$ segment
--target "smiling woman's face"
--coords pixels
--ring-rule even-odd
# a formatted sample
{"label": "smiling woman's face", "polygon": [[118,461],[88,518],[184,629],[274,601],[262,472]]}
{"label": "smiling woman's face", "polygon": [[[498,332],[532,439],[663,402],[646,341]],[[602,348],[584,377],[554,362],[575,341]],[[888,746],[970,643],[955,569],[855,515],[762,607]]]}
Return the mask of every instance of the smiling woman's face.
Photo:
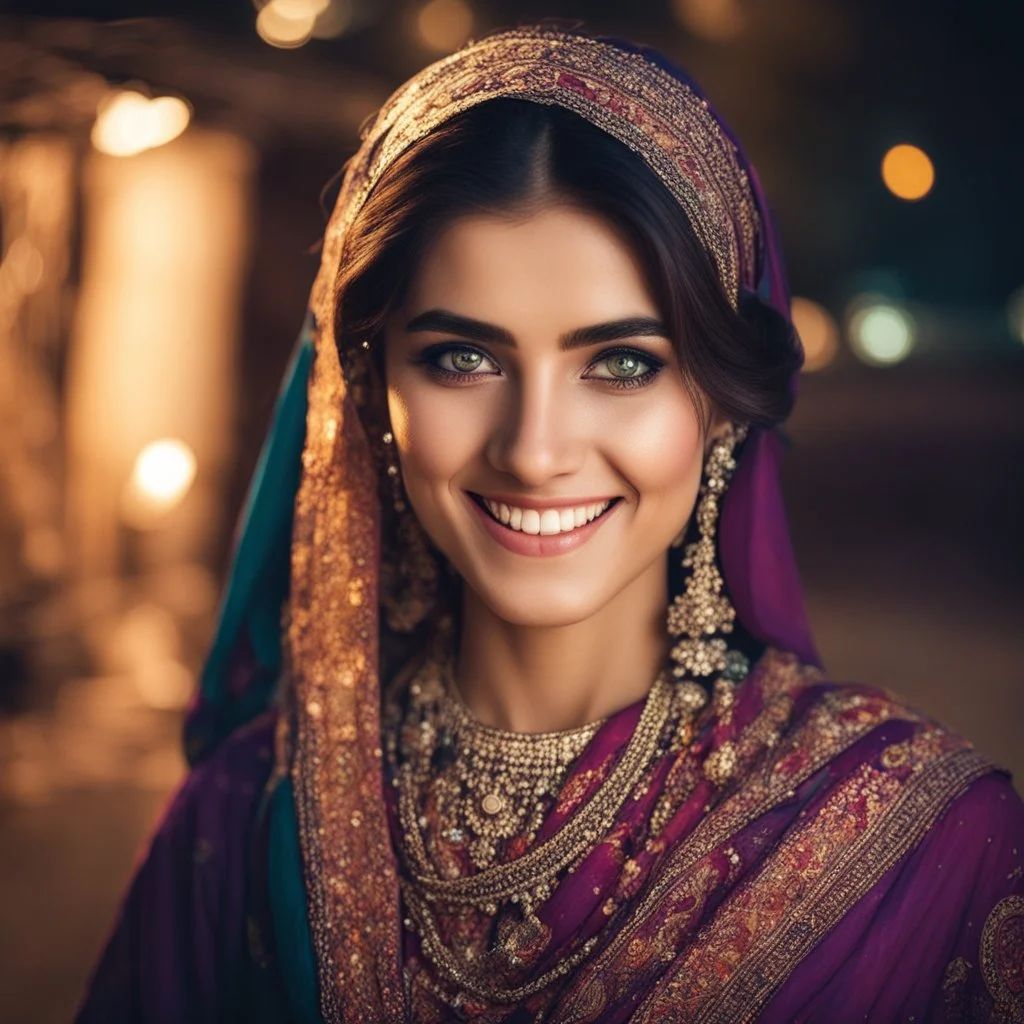
{"label": "smiling woman's face", "polygon": [[[501,619],[519,625],[559,625],[585,620],[647,573],[664,580],[666,549],[690,517],[698,491],[706,437],[657,307],[631,250],[602,218],[578,209],[555,206],[516,218],[476,215],[457,219],[442,232],[421,261],[402,308],[386,323],[385,350],[388,403],[405,489],[421,525],[469,586]],[[491,518],[474,495],[489,499],[503,524]],[[610,500],[614,503],[588,525],[578,526]]]}

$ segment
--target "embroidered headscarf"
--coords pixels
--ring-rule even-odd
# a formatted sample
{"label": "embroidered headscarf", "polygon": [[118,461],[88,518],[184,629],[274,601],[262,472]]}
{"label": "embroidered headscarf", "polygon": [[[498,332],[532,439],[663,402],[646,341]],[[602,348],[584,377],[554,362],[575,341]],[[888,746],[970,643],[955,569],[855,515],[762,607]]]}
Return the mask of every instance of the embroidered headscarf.
{"label": "embroidered headscarf", "polygon": [[[402,1019],[398,877],[384,803],[380,722],[383,610],[380,464],[365,419],[357,355],[343,364],[335,336],[336,286],[350,226],[380,177],[409,147],[455,115],[490,99],[511,98],[566,108],[612,136],[644,160],[683,208],[734,309],[746,291],[789,321],[789,295],[774,227],[756,174],[734,138],[691,79],[655,54],[628,44],[536,28],[491,35],[426,68],[399,89],[365,130],[360,148],[348,165],[329,223],[308,313],[246,505],[216,636],[185,731],[189,757],[197,761],[232,728],[269,704],[282,671],[286,672],[291,738],[279,753],[279,771],[290,774],[301,840],[301,853],[323,1016],[327,1021]],[[727,591],[747,632],[767,643],[816,663],[778,485],[783,442],[775,430],[752,429],[722,507],[719,550]],[[281,610],[287,603],[289,618],[282,631]]]}

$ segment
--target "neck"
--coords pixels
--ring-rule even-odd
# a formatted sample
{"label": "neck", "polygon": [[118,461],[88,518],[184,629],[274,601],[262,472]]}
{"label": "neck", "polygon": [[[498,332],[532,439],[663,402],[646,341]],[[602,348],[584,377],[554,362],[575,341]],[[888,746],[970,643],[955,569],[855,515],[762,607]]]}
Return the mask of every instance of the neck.
{"label": "neck", "polygon": [[474,717],[487,726],[516,732],[535,733],[573,729],[609,716],[645,697],[666,659],[670,641],[664,624],[668,597],[666,565],[660,559],[587,620],[552,626],[520,625],[501,619],[463,583],[461,631],[454,671],[459,694]]}

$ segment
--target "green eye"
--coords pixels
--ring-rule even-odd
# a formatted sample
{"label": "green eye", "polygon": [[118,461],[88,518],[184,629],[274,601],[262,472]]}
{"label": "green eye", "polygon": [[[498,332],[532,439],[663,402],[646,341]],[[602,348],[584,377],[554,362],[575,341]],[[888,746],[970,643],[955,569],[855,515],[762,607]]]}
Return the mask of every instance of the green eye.
{"label": "green eye", "polygon": [[451,350],[451,357],[452,363],[459,372],[469,372],[477,368],[480,364],[482,357],[480,353],[469,349]]}
{"label": "green eye", "polygon": [[610,351],[602,354],[594,365],[608,367],[611,374],[598,374],[594,378],[618,388],[633,388],[642,387],[653,381],[662,370],[664,363],[659,359],[644,352],[629,348]]}
{"label": "green eye", "polygon": [[[496,374],[479,372],[486,362],[495,365],[493,359],[481,351],[466,346],[440,343],[425,350],[415,361],[425,366],[431,375],[442,380],[459,383],[479,377],[501,376],[499,366]],[[590,376],[586,379],[598,380],[617,388],[641,388],[655,379],[665,364],[656,357],[634,349],[615,349],[601,354],[590,366],[607,366],[610,372]],[[449,360],[449,366],[442,365],[444,360]]]}
{"label": "green eye", "polygon": [[644,362],[631,353],[620,353],[604,361],[612,368],[613,375],[625,378],[630,378],[636,376],[642,376],[642,373],[638,373],[638,368]]}

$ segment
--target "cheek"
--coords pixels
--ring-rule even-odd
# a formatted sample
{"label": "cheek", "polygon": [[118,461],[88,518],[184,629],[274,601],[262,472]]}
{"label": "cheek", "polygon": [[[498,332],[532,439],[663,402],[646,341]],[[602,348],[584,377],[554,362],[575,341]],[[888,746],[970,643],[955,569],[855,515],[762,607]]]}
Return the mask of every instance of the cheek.
{"label": "cheek", "polygon": [[702,440],[699,422],[688,393],[680,386],[661,389],[650,397],[639,414],[633,408],[628,418],[610,435],[614,438],[616,463],[622,475],[636,490],[641,514],[650,509],[660,514],[666,513],[675,520],[688,515],[699,485],[702,462]]}
{"label": "cheek", "polygon": [[424,386],[414,380],[398,380],[388,391],[388,404],[391,421],[400,454],[403,477],[411,498],[438,483],[446,484],[480,447],[479,433],[485,420],[473,411],[473,403],[464,401],[454,402],[444,389],[433,386]]}

